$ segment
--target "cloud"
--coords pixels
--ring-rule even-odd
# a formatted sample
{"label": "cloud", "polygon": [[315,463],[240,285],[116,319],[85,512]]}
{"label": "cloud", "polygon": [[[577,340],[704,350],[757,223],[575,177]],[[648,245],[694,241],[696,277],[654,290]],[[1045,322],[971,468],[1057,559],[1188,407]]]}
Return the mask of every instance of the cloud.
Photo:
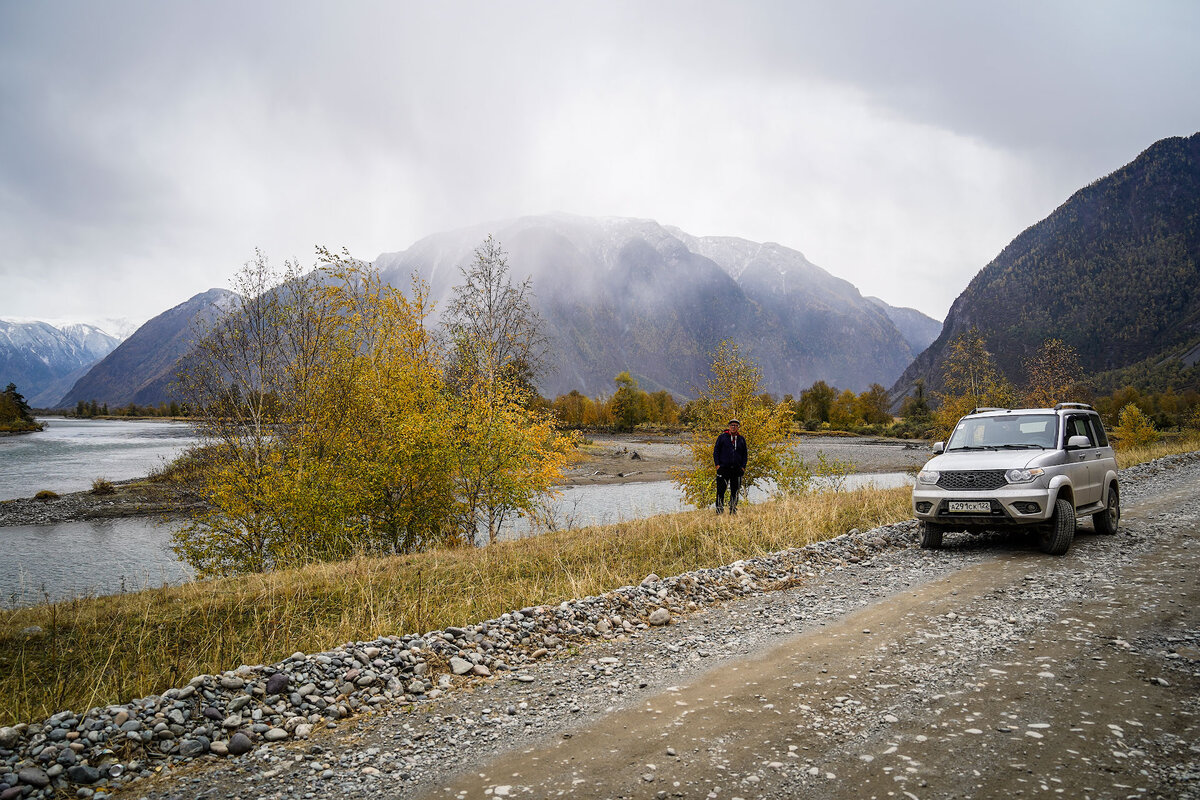
{"label": "cloud", "polygon": [[1191,3],[692,3],[255,3],[157,4],[5,4],[0,7],[0,236],[6,246],[0,314],[35,316],[150,316],[226,279],[259,246],[276,258],[310,259],[312,245],[348,246],[363,258],[403,248],[431,231],[543,211],[652,217],[694,232],[780,241],[870,293],[941,316],[957,292],[1004,244],[1084,184],[1127,162],[1157,138],[1200,130],[1200,107],[1179,100],[1195,94],[1200,55],[1186,41],[1200,14]]}

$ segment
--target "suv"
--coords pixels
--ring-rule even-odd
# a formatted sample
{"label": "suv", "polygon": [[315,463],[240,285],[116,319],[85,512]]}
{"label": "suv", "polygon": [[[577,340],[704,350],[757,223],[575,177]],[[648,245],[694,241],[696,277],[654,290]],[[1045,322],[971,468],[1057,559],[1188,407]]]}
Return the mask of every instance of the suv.
{"label": "suv", "polygon": [[1088,404],[1059,402],[1053,409],[1014,409],[978,408],[960,419],[947,443],[937,442],[933,447],[934,456],[919,472],[912,496],[913,512],[921,523],[920,546],[931,549],[940,547],[944,532],[965,530],[971,532],[1007,526],[1036,526],[1041,550],[1052,555],[1066,554],[1074,537],[1077,517],[1091,515],[1096,532],[1111,535],[1117,532],[1120,515],[1117,465],[1099,416]]}

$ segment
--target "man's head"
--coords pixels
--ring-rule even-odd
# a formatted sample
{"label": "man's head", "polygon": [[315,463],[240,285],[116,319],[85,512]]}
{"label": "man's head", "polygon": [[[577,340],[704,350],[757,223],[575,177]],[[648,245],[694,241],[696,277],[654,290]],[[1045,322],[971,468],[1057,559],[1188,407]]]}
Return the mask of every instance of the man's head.
{"label": "man's head", "polygon": [[729,429],[731,433],[736,434],[739,432],[740,426],[740,421],[736,419],[732,419],[729,423]]}

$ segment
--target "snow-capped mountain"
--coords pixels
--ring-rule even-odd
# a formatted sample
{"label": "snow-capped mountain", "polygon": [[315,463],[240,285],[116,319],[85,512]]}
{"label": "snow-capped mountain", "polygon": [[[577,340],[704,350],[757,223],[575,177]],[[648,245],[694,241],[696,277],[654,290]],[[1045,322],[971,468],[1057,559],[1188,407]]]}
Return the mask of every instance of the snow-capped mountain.
{"label": "snow-capped mountain", "polygon": [[70,385],[90,367],[117,347],[119,340],[93,325],[71,324],[58,327],[43,321],[0,321],[0,387],[13,382],[32,407],[45,407],[54,405]]}

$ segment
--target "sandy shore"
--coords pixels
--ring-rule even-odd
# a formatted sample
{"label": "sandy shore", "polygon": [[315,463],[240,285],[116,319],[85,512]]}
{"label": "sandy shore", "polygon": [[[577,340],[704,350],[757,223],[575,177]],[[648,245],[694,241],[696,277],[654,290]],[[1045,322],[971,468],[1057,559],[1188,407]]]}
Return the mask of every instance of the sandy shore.
{"label": "sandy shore", "polygon": [[[568,469],[565,485],[572,486],[670,480],[672,470],[685,466],[689,458],[683,435],[647,436],[591,434],[592,443],[581,448],[584,458]],[[849,462],[856,473],[902,472],[920,468],[932,454],[928,442],[869,437],[804,436],[796,441],[795,449],[809,462],[815,464],[821,452],[828,458]]]}

